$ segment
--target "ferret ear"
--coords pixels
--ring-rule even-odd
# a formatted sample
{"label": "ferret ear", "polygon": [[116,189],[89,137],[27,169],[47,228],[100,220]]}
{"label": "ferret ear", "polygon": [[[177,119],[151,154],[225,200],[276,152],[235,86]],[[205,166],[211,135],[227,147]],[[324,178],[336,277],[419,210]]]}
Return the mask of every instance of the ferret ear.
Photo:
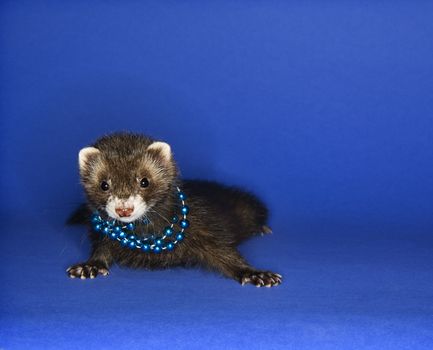
{"label": "ferret ear", "polygon": [[79,164],[80,170],[83,170],[86,165],[100,155],[100,151],[96,148],[92,147],[86,147],[82,149],[81,149],[79,153]]}
{"label": "ferret ear", "polygon": [[148,145],[147,151],[153,151],[159,154],[164,160],[168,162],[171,160],[172,156],[171,148],[169,144],[162,142],[156,141],[158,142],[153,142],[149,147]]}

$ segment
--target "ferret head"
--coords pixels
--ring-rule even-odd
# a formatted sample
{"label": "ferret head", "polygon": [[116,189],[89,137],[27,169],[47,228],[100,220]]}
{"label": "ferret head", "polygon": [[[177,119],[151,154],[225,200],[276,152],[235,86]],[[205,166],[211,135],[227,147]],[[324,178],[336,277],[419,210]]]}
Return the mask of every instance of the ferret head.
{"label": "ferret head", "polygon": [[125,134],[116,134],[99,139],[94,146],[81,149],[79,153],[79,159],[80,177],[90,204],[101,212],[105,212],[111,218],[124,222],[132,222],[143,217],[156,205],[165,201],[171,194],[177,175],[177,169],[173,159],[170,146],[164,142],[155,141],[139,135]]}

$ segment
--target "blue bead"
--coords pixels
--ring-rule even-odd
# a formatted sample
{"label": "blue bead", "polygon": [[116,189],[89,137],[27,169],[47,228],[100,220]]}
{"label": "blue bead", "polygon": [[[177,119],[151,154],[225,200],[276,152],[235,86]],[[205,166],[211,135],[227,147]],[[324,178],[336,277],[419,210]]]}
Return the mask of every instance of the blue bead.
{"label": "blue bead", "polygon": [[184,236],[183,233],[179,232],[176,236],[176,240],[179,241],[183,240]]}
{"label": "blue bead", "polygon": [[172,218],[172,222],[175,223],[179,222],[177,221],[179,220],[177,215],[174,215]]}
{"label": "blue bead", "polygon": [[179,199],[182,200],[186,200],[187,196],[182,192],[179,192],[178,195]]}
{"label": "blue bead", "polygon": [[91,222],[94,223],[98,223],[102,220],[101,219],[100,217],[96,215],[97,216],[92,216]]}
{"label": "blue bead", "polygon": [[132,223],[128,223],[127,225],[127,229],[132,231],[133,229],[134,231],[135,225]]}
{"label": "blue bead", "polygon": [[156,239],[155,241],[155,245],[159,246],[163,245],[164,241],[163,243],[163,240],[159,239]]}
{"label": "blue bead", "polygon": [[128,247],[132,249],[133,249],[137,246],[136,245],[134,241],[129,241],[128,243]]}
{"label": "blue bead", "polygon": [[189,207],[186,205],[185,205],[181,207],[181,212],[183,215],[187,215],[189,212]]}
{"label": "blue bead", "polygon": [[173,229],[170,227],[166,227],[164,230],[164,235],[169,236],[171,236],[173,233]]}
{"label": "blue bead", "polygon": [[98,232],[101,231],[102,227],[102,225],[101,224],[97,224],[94,226],[94,230]]}
{"label": "blue bead", "polygon": [[110,238],[114,240],[117,239],[117,233],[115,232],[111,232],[109,236]]}
{"label": "blue bead", "polygon": [[120,231],[118,236],[122,239],[126,237],[126,233],[124,231]]}
{"label": "blue bead", "polygon": [[121,227],[117,226],[116,227],[115,225],[114,230],[116,233],[120,233],[121,229]]}
{"label": "blue bead", "polygon": [[162,248],[158,246],[155,246],[153,250],[155,253],[160,253],[162,250]]}
{"label": "blue bead", "polygon": [[148,218],[143,218],[142,222],[144,222],[142,223],[146,225],[150,223],[149,222]]}
{"label": "blue bead", "polygon": [[175,245],[174,244],[170,242],[171,243],[168,243],[166,247],[167,247],[167,250],[171,250],[169,251],[173,250]]}
{"label": "blue bead", "polygon": [[141,248],[142,250],[143,251],[148,252],[150,249],[150,245],[146,244],[143,244]]}
{"label": "blue bead", "polygon": [[186,228],[190,227],[189,226],[189,221],[185,219],[182,219],[180,222],[180,226],[185,229]]}
{"label": "blue bead", "polygon": [[110,229],[108,227],[104,227],[102,230],[103,233],[105,234],[109,234],[110,233]]}
{"label": "blue bead", "polygon": [[127,246],[129,242],[128,239],[125,238],[120,241],[120,242],[123,246]]}

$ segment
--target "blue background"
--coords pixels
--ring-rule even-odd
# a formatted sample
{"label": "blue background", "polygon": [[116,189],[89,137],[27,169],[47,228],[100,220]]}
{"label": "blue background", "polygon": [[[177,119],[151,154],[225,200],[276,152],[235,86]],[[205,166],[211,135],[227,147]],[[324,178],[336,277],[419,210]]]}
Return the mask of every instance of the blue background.
{"label": "blue background", "polygon": [[[433,2],[427,1],[45,1],[3,1],[0,8],[1,52],[1,213],[2,217],[0,347],[5,349],[42,348],[133,348],[174,346],[178,348],[321,349],[432,349],[433,341]],[[151,272],[125,270],[114,267],[109,278],[89,281],[68,280],[64,272],[67,266],[87,257],[89,247],[84,228],[64,226],[65,217],[83,200],[77,172],[77,152],[100,135],[121,129],[142,132],[170,142],[184,177],[206,178],[243,186],[261,196],[271,209],[272,236],[248,241],[240,249],[255,266],[271,269],[284,274],[284,285],[270,289],[242,288],[234,282],[204,271],[179,269]]]}

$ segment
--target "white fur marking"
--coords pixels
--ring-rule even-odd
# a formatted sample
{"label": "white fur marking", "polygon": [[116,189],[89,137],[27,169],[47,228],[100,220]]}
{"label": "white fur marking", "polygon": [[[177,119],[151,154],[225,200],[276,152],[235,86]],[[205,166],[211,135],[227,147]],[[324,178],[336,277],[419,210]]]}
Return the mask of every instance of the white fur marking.
{"label": "white fur marking", "polygon": [[[109,216],[119,221],[125,222],[129,223],[137,220],[143,217],[147,212],[148,208],[147,204],[143,201],[142,197],[138,195],[133,195],[135,196],[131,196],[126,200],[119,199],[118,197],[112,196],[108,198],[105,210]],[[131,216],[127,217],[120,217],[116,212],[116,208],[120,207],[125,207],[123,208],[133,207],[134,211],[132,212]]]}
{"label": "white fur marking", "polygon": [[100,153],[100,152],[97,148],[91,147],[86,147],[82,149],[81,149],[79,153],[79,165],[81,170],[84,167],[88,160],[91,155],[95,155]]}
{"label": "white fur marking", "polygon": [[157,141],[148,146],[147,150],[155,150],[159,152],[166,161],[170,161],[171,157],[171,149],[170,145],[164,142],[161,142]]}

